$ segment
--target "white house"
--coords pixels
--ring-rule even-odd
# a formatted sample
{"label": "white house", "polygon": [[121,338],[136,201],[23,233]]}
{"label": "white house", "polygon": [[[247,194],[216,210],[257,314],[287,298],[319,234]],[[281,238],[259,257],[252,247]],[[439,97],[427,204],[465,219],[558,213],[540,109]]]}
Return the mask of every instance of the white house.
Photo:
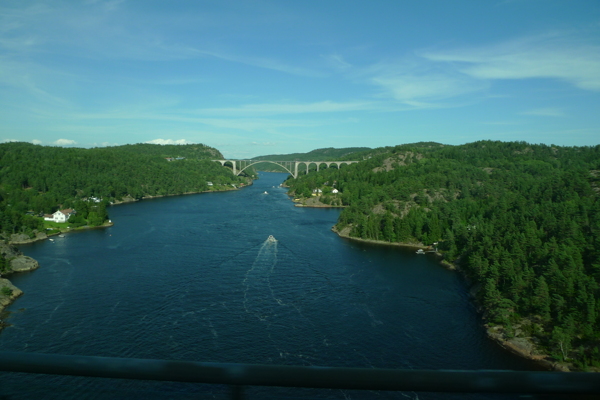
{"label": "white house", "polygon": [[44,219],[49,221],[53,221],[58,223],[62,223],[67,222],[67,221],[71,215],[75,213],[75,210],[71,209],[65,209],[63,210],[59,210],[54,213],[55,214],[49,215],[45,215]]}
{"label": "white house", "polygon": [[339,192],[338,189],[334,188],[333,190],[332,188],[332,193],[335,194],[337,194]]}

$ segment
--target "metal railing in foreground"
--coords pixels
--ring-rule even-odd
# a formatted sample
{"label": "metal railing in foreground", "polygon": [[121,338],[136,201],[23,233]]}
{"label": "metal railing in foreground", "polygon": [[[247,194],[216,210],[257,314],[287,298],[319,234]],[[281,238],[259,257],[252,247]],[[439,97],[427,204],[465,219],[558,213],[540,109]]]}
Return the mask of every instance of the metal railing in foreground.
{"label": "metal railing in foreground", "polygon": [[302,366],[268,365],[200,362],[79,356],[13,352],[0,352],[0,371],[140,380],[184,382],[233,385],[232,398],[241,398],[242,386],[268,386],[360,390],[433,392],[494,393],[536,394],[600,394],[600,375],[595,373],[575,372],[533,372],[489,370],[468,371],[454,370],[407,370]]}

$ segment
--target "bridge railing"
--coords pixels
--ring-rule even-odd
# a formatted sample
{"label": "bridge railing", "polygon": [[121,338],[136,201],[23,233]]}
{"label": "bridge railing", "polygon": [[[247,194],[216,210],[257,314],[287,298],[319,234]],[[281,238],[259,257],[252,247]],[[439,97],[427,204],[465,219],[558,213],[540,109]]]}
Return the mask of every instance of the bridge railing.
{"label": "bridge railing", "polygon": [[[241,400],[244,386],[276,386],[280,387],[423,392],[498,393],[531,394],[577,394],[600,395],[600,375],[594,373],[534,372],[488,370],[476,371],[441,370],[409,370],[297,366],[218,363],[101,357],[9,352],[0,352],[0,371],[107,378],[216,384],[232,385],[231,398]],[[4,395],[0,386],[0,396]]]}

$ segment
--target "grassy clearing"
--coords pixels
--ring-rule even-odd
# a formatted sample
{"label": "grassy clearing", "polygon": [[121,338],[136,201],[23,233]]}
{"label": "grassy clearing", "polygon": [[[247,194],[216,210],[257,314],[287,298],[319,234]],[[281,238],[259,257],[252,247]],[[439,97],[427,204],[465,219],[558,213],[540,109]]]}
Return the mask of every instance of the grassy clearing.
{"label": "grassy clearing", "polygon": [[69,226],[71,225],[67,222],[63,223],[57,223],[53,221],[48,221],[44,220],[44,228],[47,234],[51,234],[60,232],[68,230]]}

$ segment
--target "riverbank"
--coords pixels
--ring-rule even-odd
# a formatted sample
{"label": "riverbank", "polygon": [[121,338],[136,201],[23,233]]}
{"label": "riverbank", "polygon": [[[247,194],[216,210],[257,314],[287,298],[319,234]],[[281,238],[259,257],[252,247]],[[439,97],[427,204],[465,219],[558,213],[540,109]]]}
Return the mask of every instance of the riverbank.
{"label": "riverbank", "polygon": [[[48,239],[55,236],[72,232],[85,230],[106,228],[114,225],[113,221],[109,220],[98,226],[83,226],[75,228],[62,228],[57,232],[50,234],[43,232],[37,232],[35,237],[31,239],[28,235],[22,234],[12,234],[8,239],[8,243],[12,245],[22,245],[29,244]],[[110,205],[115,205],[126,204],[151,199],[176,196],[196,194],[218,192],[223,192],[237,190],[241,188],[235,187],[222,187],[215,190],[210,190],[198,192],[188,192],[180,194],[174,194],[151,196],[146,196],[139,199],[135,199],[131,197],[125,197],[123,200],[111,202]],[[242,186],[243,187],[251,185],[251,182],[250,184]]]}
{"label": "riverbank", "polygon": [[244,187],[252,185],[252,181],[238,187],[234,187],[222,186],[218,189],[202,191],[186,192],[178,194],[172,194],[149,196],[145,196],[140,199],[136,199],[132,197],[125,197],[121,200],[116,200],[110,203],[111,206],[130,203],[145,200],[158,198],[178,196],[198,194],[207,193],[211,193],[224,192],[238,190]]}
{"label": "riverbank", "polygon": [[320,196],[314,196],[316,197],[304,198],[294,198],[291,200],[295,203],[295,207],[300,207],[321,208],[343,208],[348,207],[343,205],[333,205],[322,203],[320,200]]}
{"label": "riverbank", "polygon": [[15,286],[7,279],[4,276],[14,273],[31,271],[39,268],[39,263],[32,258],[24,255],[15,247],[0,241],[0,254],[7,260],[8,264],[7,271],[0,275],[0,330],[5,326],[5,322],[6,317],[3,314],[4,309],[9,305],[17,298],[23,294],[21,290]]}
{"label": "riverbank", "polygon": [[[34,259],[24,255],[14,246],[31,244],[43,240],[55,240],[51,238],[73,232],[77,232],[94,229],[101,229],[113,226],[114,224],[110,219],[101,225],[97,226],[83,226],[75,228],[61,228],[57,231],[51,234],[44,232],[36,232],[35,237],[31,239],[28,235],[22,234],[13,234],[6,238],[7,243],[0,241],[0,252],[1,256],[8,260],[9,264],[8,271],[0,276],[0,332],[6,324],[5,321],[6,317],[4,309],[14,302],[24,292],[15,286],[5,276],[15,273],[32,271],[39,268],[39,263]],[[194,192],[156,196],[146,196],[139,200],[131,198],[127,198],[122,201],[115,202],[110,205],[124,204],[149,199],[174,196],[239,190],[240,188],[252,185],[253,181],[251,181],[240,187],[231,187],[221,186],[215,190],[210,190],[199,192]]]}
{"label": "riverbank", "polygon": [[8,242],[11,245],[25,245],[52,238],[52,237],[72,232],[84,231],[86,230],[107,228],[113,226],[114,224],[110,219],[102,224],[97,226],[84,226],[73,228],[62,228],[58,231],[50,234],[46,234],[45,232],[38,232],[34,238],[30,238],[30,237],[24,234],[12,234]]}
{"label": "riverbank", "polygon": [[[509,338],[504,327],[499,325],[492,326],[488,324],[482,306],[477,302],[476,293],[480,290],[476,287],[471,287],[470,293],[472,301],[474,302],[484,322],[483,325],[488,337],[506,350],[518,356],[531,361],[544,370],[568,372],[574,369],[573,364],[555,361],[550,355],[546,354],[534,340],[534,338],[525,336],[519,323],[513,326],[514,334]],[[361,242],[409,248],[417,250],[420,249],[424,250],[430,248],[422,243],[388,242],[376,240],[358,238],[350,236],[351,227],[349,226],[339,231],[335,226],[332,229],[337,235],[344,238]],[[443,259],[443,254],[436,252],[430,252],[440,258],[440,264],[449,270],[460,271],[459,265],[455,264]],[[468,278],[463,272],[463,276],[469,282]]]}

